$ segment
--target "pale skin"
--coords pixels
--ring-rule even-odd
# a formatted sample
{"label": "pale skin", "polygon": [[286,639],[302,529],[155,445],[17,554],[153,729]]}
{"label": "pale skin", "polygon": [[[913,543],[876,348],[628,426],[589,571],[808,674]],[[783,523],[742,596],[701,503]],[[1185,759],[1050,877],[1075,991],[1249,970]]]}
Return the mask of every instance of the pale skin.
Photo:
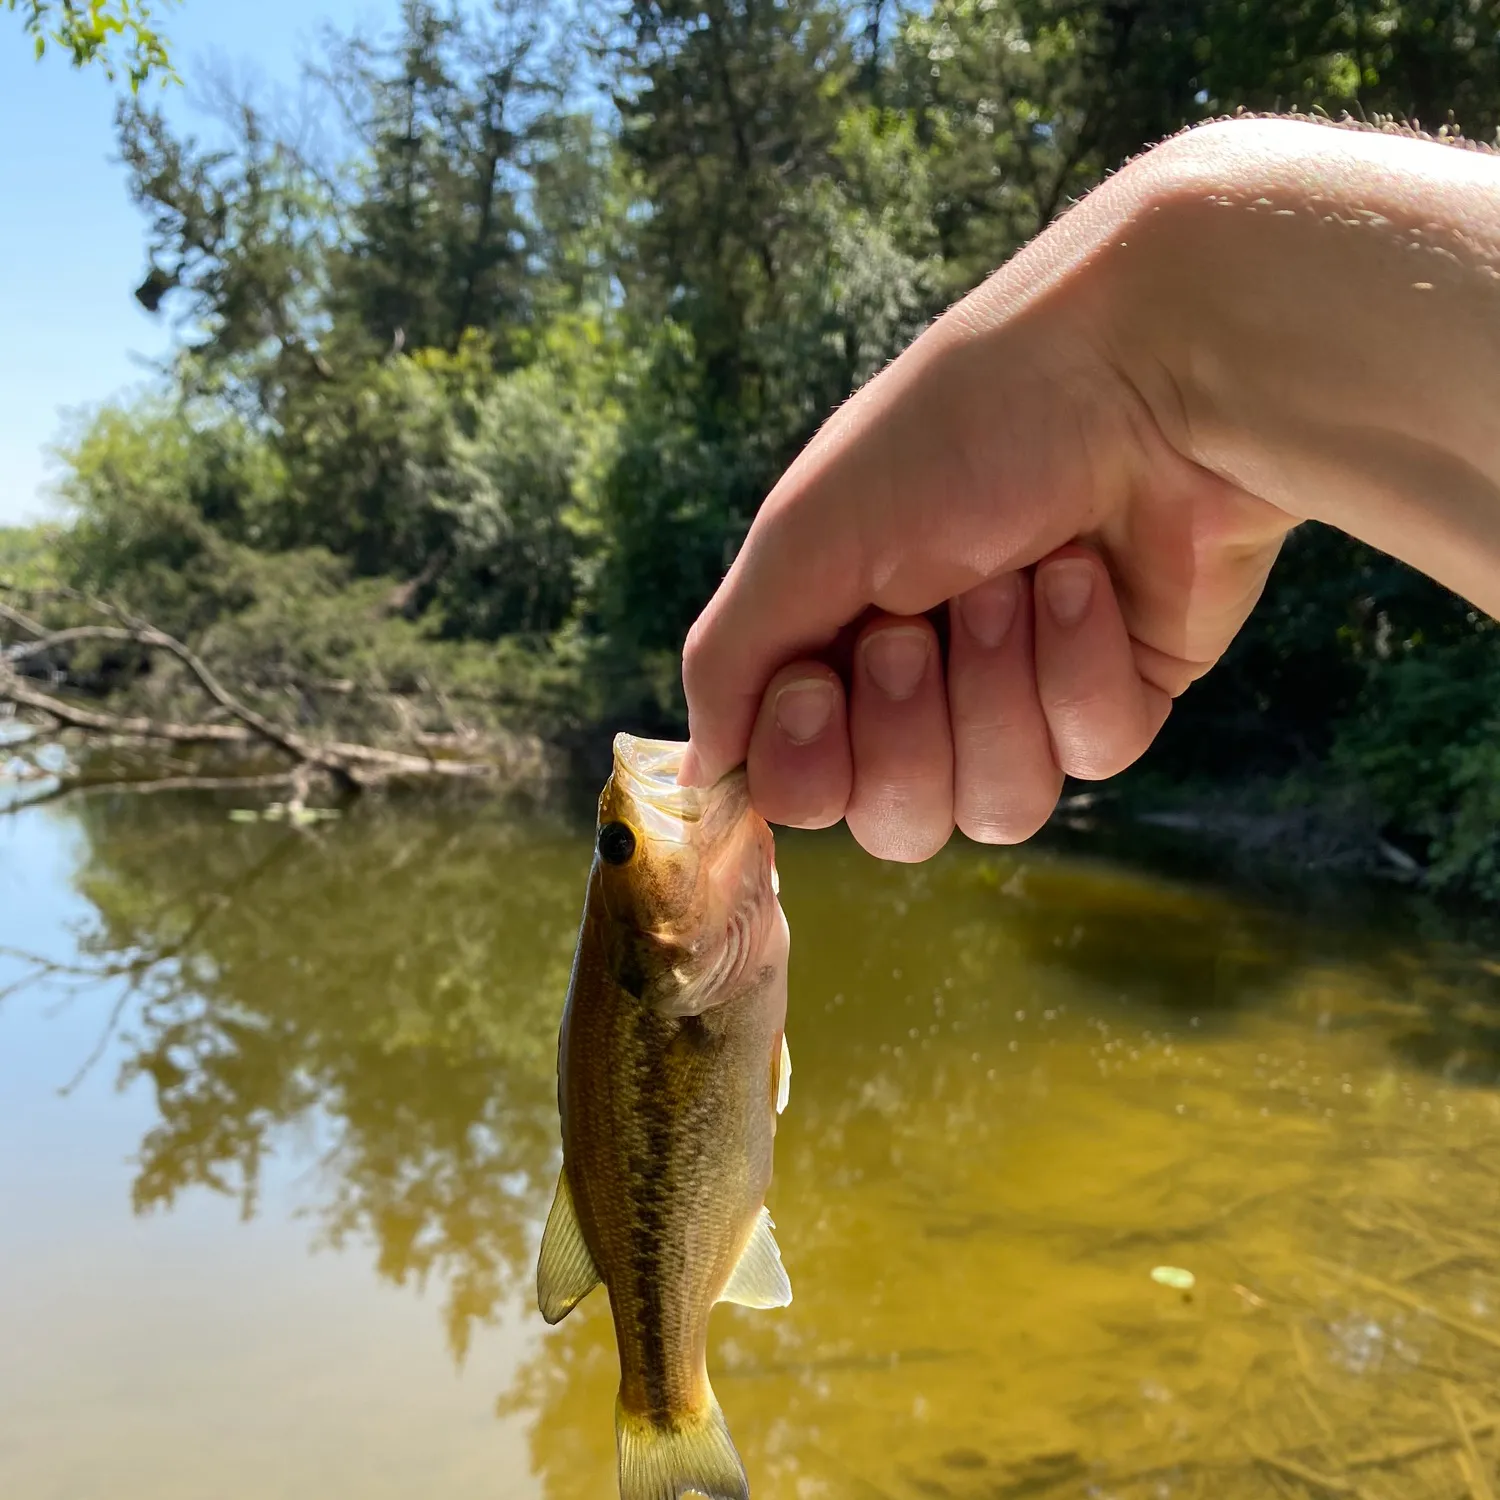
{"label": "pale skin", "polygon": [[[935,324],[833,417],[768,496],[730,572],[690,634],[683,662],[692,743],[681,779],[703,783],[746,761],[755,806],[771,822],[817,828],[843,819],[870,854],[902,862],[930,858],[958,828],[981,843],[1019,843],[1047,821],[1066,775],[1095,780],[1117,774],[1147,750],[1177,697],[1217,662],[1255,605],[1285,535],[1303,520],[1325,521],[1413,565],[1492,615],[1500,615],[1500,156],[1408,137],[1287,120],[1241,119],[1200,127],[1149,151],[1095,191]],[[951,628],[946,663],[928,614],[943,606]]]}

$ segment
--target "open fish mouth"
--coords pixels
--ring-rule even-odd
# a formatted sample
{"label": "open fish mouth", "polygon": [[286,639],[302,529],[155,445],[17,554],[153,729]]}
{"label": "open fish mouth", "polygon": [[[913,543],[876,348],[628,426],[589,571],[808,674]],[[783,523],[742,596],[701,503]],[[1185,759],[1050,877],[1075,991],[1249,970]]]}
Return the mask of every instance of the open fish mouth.
{"label": "open fish mouth", "polygon": [[675,807],[686,794],[691,795],[696,789],[680,787],[677,779],[687,746],[685,742],[646,739],[619,732],[613,742],[615,775],[632,797]]}
{"label": "open fish mouth", "polygon": [[[734,813],[739,813],[744,781],[742,772],[733,772],[712,788],[681,786],[677,779],[687,746],[685,742],[642,738],[621,732],[614,737],[613,750],[615,787],[632,805],[649,835],[669,842],[688,843],[695,826],[707,819],[717,824],[716,813],[730,811],[725,802],[734,803]],[[737,787],[742,791],[739,799],[731,795]]]}

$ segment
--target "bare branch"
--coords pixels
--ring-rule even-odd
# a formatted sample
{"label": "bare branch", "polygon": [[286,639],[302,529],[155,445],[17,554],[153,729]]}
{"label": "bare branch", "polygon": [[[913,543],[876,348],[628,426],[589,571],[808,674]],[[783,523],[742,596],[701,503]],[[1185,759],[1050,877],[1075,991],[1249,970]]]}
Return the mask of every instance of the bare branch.
{"label": "bare branch", "polygon": [[46,636],[46,628],[36,621],[10,606],[0,602],[0,621],[11,625],[29,635],[36,636]]}
{"label": "bare branch", "polygon": [[[48,633],[43,631],[33,639],[4,649],[5,659],[12,664],[29,659],[55,647],[81,640],[98,639],[133,641],[137,639],[136,633],[124,627],[76,626]],[[10,612],[0,603],[0,619]]]}
{"label": "bare branch", "polygon": [[240,726],[217,724],[187,724],[124,716],[82,708],[37,690],[12,673],[0,669],[0,699],[46,714],[69,726],[99,733],[146,739],[156,739],[180,743],[247,743],[251,738],[250,732]]}
{"label": "bare branch", "polygon": [[[326,773],[347,789],[401,775],[481,778],[493,774],[495,768],[490,762],[444,758],[345,742],[316,742],[286,730],[229,692],[194,650],[176,638],[119,607],[67,589],[47,590],[49,597],[66,598],[118,623],[76,626],[50,632],[8,606],[0,606],[25,621],[35,638],[0,655],[0,700],[43,713],[64,724],[95,732],[181,743],[245,743],[257,738],[277,748],[297,763]],[[87,640],[127,642],[170,654],[188,670],[209,698],[239,724],[183,723],[117,715],[79,706],[34,688],[14,670],[15,663],[40,654],[53,647]]]}
{"label": "bare branch", "polygon": [[198,776],[190,775],[149,778],[119,779],[95,782],[83,781],[62,782],[39,794],[15,800],[0,809],[0,816],[6,816],[49,803],[71,798],[122,793],[140,794],[188,790],[251,790],[283,786],[292,781],[295,774],[294,767],[279,771],[248,776]]}

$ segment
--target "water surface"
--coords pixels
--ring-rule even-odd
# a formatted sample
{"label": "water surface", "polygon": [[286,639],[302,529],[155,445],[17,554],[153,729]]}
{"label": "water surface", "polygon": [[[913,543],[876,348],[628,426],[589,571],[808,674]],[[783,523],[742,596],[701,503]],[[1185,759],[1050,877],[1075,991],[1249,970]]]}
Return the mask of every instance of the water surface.
{"label": "water surface", "polygon": [[[1350,894],[1330,907],[1261,898],[1087,854],[955,847],[920,869],[881,867],[835,833],[781,837],[782,890],[794,938],[789,1035],[795,1070],[771,1202],[796,1299],[784,1312],[716,1311],[709,1366],[760,1500],[1017,1500],[1021,1497],[1474,1496],[1494,1462],[1500,1389],[1500,954],[1447,935],[1411,900]],[[589,855],[589,828],[535,808],[371,805],[311,830],[231,821],[225,801],[167,794],[68,802],[0,818],[0,945],[37,957],[0,956],[0,1174],[0,1495],[17,1500],[601,1499],[613,1495],[614,1344],[602,1293],[550,1331],[532,1307],[532,1259],[556,1172],[555,1037]],[[1191,1294],[1152,1280],[1163,1265],[1193,1272]]]}

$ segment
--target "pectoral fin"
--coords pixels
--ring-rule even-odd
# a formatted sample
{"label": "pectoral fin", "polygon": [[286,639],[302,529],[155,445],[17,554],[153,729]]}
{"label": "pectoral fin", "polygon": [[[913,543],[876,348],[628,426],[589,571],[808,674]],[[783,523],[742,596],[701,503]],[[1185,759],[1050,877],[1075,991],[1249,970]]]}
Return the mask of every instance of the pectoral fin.
{"label": "pectoral fin", "polygon": [[792,1290],[773,1232],[773,1224],[768,1211],[762,1207],[748,1242],[719,1300],[757,1309],[766,1309],[787,1306],[792,1302]]}
{"label": "pectoral fin", "polygon": [[566,1168],[560,1173],[554,1201],[543,1233],[538,1266],[538,1307],[549,1326],[560,1322],[602,1279],[584,1239],[573,1204]]}
{"label": "pectoral fin", "polygon": [[776,1111],[778,1115],[784,1111],[789,1101],[789,1095],[791,1072],[791,1061],[785,1031],[782,1033],[779,1066],[777,1072]]}

